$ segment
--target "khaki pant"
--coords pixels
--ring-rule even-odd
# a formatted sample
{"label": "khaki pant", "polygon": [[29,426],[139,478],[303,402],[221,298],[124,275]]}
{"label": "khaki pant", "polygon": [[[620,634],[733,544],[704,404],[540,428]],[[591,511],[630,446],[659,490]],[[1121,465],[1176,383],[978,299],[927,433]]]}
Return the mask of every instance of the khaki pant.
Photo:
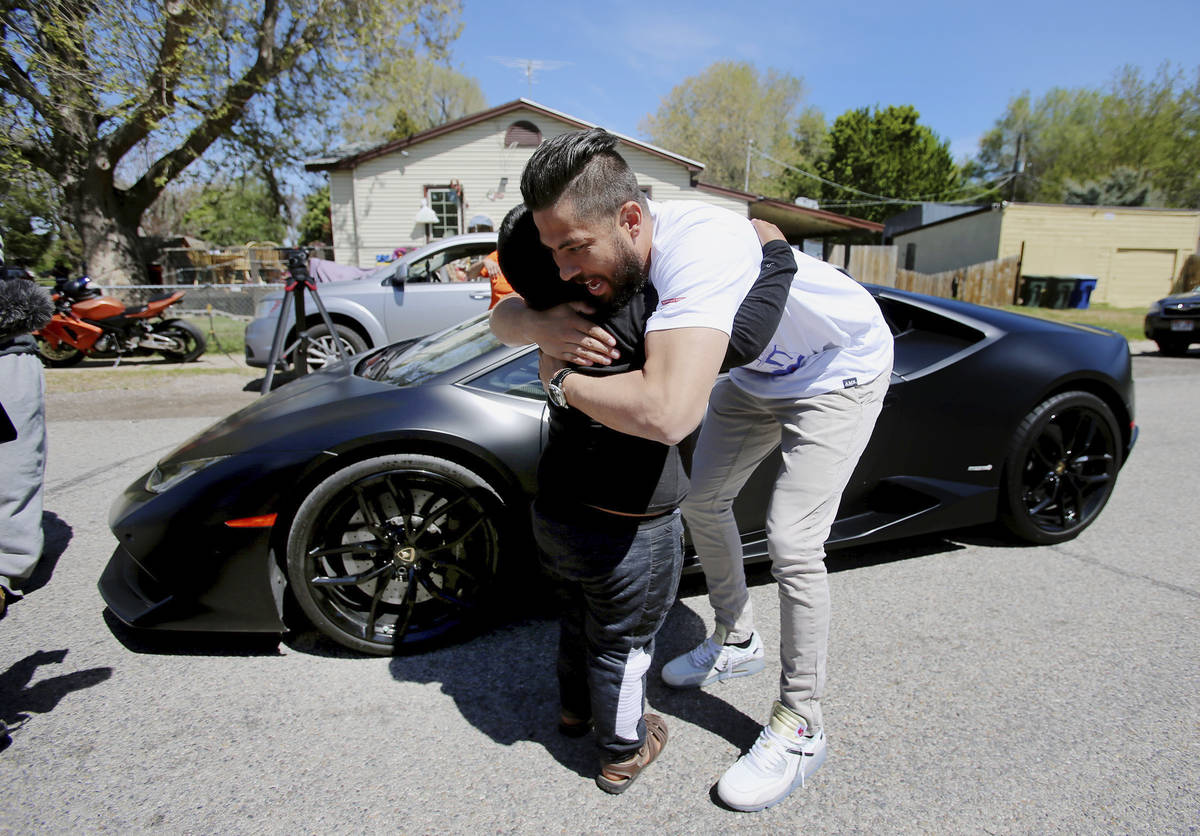
{"label": "khaki pant", "polygon": [[820,701],[824,691],[830,612],[824,545],[839,507],[841,495],[874,429],[891,376],[887,372],[869,383],[802,399],[763,399],[747,394],[728,379],[720,381],[713,390],[693,461],[690,494],[681,507],[703,567],[717,623],[729,629],[729,641],[747,639],[755,627],[744,573],[741,541],[732,510],[733,500],[756,467],[780,444],[783,459],[767,512],[768,549],[778,587],[781,612],[781,702],[804,718],[807,729],[822,728]]}

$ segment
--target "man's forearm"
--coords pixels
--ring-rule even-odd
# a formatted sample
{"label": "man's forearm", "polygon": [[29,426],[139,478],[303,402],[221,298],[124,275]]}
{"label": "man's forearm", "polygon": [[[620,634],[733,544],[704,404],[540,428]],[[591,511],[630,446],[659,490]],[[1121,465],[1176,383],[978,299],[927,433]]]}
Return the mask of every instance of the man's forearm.
{"label": "man's forearm", "polygon": [[494,336],[506,345],[513,346],[530,344],[535,341],[530,333],[528,316],[531,312],[519,296],[509,296],[501,299],[490,313],[490,327]]}
{"label": "man's forearm", "polygon": [[563,385],[568,404],[612,429],[671,445],[676,444],[692,432],[702,419],[728,340],[723,332],[705,328],[686,328],[651,333],[647,337],[647,361],[643,369],[616,375],[592,376],[577,374],[568,376]]}
{"label": "man's forearm", "polygon": [[568,302],[543,310],[533,310],[518,294],[500,300],[490,313],[490,326],[493,334],[505,344],[514,346],[536,343],[543,352],[561,360],[585,366],[610,364],[620,353],[614,348],[616,340],[606,331],[580,314],[593,312],[591,306],[581,302]]}

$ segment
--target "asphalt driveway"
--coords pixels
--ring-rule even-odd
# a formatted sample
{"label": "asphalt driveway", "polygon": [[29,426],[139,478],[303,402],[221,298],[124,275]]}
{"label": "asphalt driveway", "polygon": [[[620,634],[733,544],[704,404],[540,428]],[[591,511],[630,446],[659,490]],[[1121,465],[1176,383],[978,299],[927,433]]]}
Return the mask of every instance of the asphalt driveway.
{"label": "asphalt driveway", "polygon": [[[1135,361],[1140,441],[1101,520],[1077,540],[1053,547],[1015,547],[978,530],[835,555],[830,560],[835,607],[826,709],[831,758],[808,786],[777,807],[754,815],[729,812],[713,800],[713,783],[755,736],[769,708],[779,668],[769,652],[766,672],[699,692],[671,692],[656,679],[662,661],[694,645],[711,629],[712,611],[696,583],[685,589],[662,634],[651,675],[650,703],[668,722],[672,738],[662,757],[624,796],[610,797],[591,784],[591,742],[563,739],[555,732],[554,625],[537,602],[513,601],[514,618],[480,639],[396,660],[354,657],[307,631],[275,641],[187,635],[161,640],[130,633],[107,620],[94,583],[115,544],[105,522],[112,497],[169,449],[255,393],[244,391],[255,372],[212,373],[221,383],[170,380],[153,395],[104,394],[102,409],[78,391],[51,392],[46,517],[50,546],[36,589],[0,623],[0,716],[16,728],[0,759],[0,782],[7,794],[0,833],[231,833],[728,832],[881,833],[1189,833],[1200,825],[1200,568],[1196,559],[1195,468],[1200,448],[1191,417],[1200,412],[1200,355],[1165,359],[1140,346]],[[766,645],[779,646],[775,587],[758,571],[752,593]]]}

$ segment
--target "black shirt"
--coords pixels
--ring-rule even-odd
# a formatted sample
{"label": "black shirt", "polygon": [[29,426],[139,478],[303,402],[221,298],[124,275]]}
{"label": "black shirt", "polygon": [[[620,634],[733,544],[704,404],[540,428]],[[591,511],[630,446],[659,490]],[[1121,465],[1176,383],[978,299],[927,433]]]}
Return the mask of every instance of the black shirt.
{"label": "black shirt", "polygon": [[[549,440],[538,462],[538,502],[562,509],[583,505],[628,514],[656,514],[674,510],[686,495],[689,483],[678,448],[607,428],[579,410],[549,405]],[[776,330],[797,266],[786,242],[769,242],[765,247],[761,273],[736,314],[722,372],[755,359]],[[593,315],[587,317],[613,334],[620,356],[609,366],[577,367],[580,374],[599,376],[623,373],[645,367],[645,325],[658,303],[657,291],[649,281],[626,306],[609,316]],[[595,304],[584,288],[573,282],[562,281],[556,274],[538,276],[524,270],[505,275],[530,308],[541,310],[573,299]]]}

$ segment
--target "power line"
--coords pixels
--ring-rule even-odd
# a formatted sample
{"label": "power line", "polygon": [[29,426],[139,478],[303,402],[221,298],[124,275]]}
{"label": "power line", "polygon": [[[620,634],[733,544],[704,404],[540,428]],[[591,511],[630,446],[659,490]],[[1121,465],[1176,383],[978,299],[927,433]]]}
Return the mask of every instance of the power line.
{"label": "power line", "polygon": [[831,181],[813,173],[776,159],[752,146],[747,147],[757,155],[787,169],[811,178],[832,187],[873,199],[868,201],[822,202],[822,206],[866,206],[888,204],[916,205],[934,200],[946,203],[965,203],[999,188],[1013,178],[1015,174],[1006,174],[995,185],[967,197],[954,199],[944,199],[934,195],[912,198],[897,198],[875,194]]}

